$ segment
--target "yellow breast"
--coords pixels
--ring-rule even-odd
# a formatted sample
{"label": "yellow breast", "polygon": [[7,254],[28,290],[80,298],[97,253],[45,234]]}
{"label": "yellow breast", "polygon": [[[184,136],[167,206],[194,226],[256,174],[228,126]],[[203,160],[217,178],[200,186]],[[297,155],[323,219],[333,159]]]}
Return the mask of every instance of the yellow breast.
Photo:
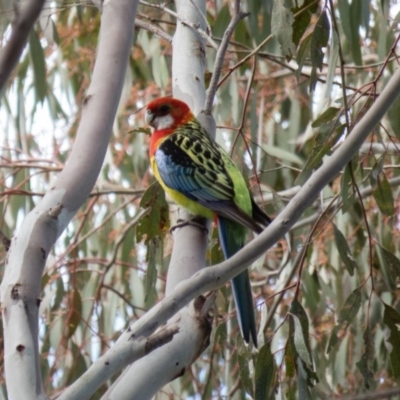
{"label": "yellow breast", "polygon": [[174,202],[181,206],[185,208],[194,215],[198,215],[210,219],[214,219],[214,213],[210,210],[196,202],[190,199],[183,194],[177,191],[172,189],[165,185],[159,173],[157,165],[153,156],[151,159],[151,164],[153,172],[156,178],[163,188],[164,190]]}

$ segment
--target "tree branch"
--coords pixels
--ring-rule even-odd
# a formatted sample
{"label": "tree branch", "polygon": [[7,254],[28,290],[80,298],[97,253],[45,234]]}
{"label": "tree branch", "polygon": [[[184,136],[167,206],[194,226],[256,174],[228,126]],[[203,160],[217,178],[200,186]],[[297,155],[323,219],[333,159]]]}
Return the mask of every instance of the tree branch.
{"label": "tree branch", "polygon": [[[215,290],[222,286],[230,279],[246,268],[248,264],[256,259],[286,233],[308,206],[317,196],[324,186],[328,184],[356,153],[373,128],[377,125],[391,103],[396,97],[400,90],[400,68],[385,88],[380,97],[343,143],[330,158],[328,158],[306,183],[288,205],[268,228],[260,235],[234,256],[226,261],[213,267],[202,270],[191,278],[180,283],[171,294],[158,304],[132,326],[131,330],[122,334],[115,346],[119,346],[119,342],[126,342],[130,340],[141,340],[139,337],[148,335],[170,318],[181,308],[200,294],[210,290]],[[108,354],[98,359],[98,363],[103,363]],[[105,380],[112,375],[102,376]],[[91,374],[92,366],[87,373]],[[371,189],[366,187],[365,191]]]}
{"label": "tree branch", "polygon": [[44,197],[26,217],[17,235],[12,241],[1,289],[2,312],[5,342],[5,360],[6,380],[9,398],[14,399],[45,399],[40,373],[38,350],[38,314],[39,310],[42,272],[48,255],[54,243],[86,199],[95,183],[103,162],[121,93],[133,36],[132,31],[138,2],[133,0],[110,0],[103,6],[98,52],[92,80],[82,107],[82,116],[79,126],[75,143],[65,167]]}
{"label": "tree branch", "polygon": [[97,389],[106,382],[108,378],[125,367],[134,362],[149,354],[158,348],[170,342],[178,331],[178,326],[174,325],[164,328],[147,339],[143,338],[134,341],[130,340],[120,341],[109,350],[106,355],[97,360],[83,376],[64,391],[62,395],[57,398],[59,400],[73,400],[77,399],[81,400],[90,399]]}
{"label": "tree branch", "polygon": [[160,28],[156,26],[153,24],[145,22],[139,19],[135,19],[135,26],[139,28],[144,29],[156,35],[161,38],[167,40],[170,44],[172,41],[172,37]]}
{"label": "tree branch", "polygon": [[15,20],[12,24],[12,29],[10,37],[6,45],[0,52],[0,92],[2,91],[11,73],[18,61],[27,42],[29,34],[42,9],[45,0],[30,0],[32,1],[23,2],[23,7],[19,10],[17,12],[15,16]]}
{"label": "tree branch", "polygon": [[[302,228],[307,225],[314,223],[319,217],[320,213],[316,213],[304,219],[297,222],[292,228],[292,230]],[[343,199],[338,198],[333,202],[329,201],[326,208],[322,211],[325,212],[331,209],[331,210],[336,209],[340,209],[343,205]],[[370,185],[360,190],[360,194],[362,198],[364,198],[371,195],[374,189],[371,185]],[[388,182],[391,187],[395,187],[400,185],[400,177],[395,177],[390,179],[389,177]],[[324,201],[324,208],[326,204]]]}
{"label": "tree branch", "polygon": [[331,181],[352,158],[357,152],[370,133],[374,129],[397,96],[400,92],[400,69],[398,69],[392,77],[376,101],[370,109],[353,129],[351,133],[333,155],[326,159],[321,167],[315,171],[299,191],[277,217],[268,228],[241,250],[229,259],[215,266],[201,270],[191,278],[179,284],[171,294],[153,308],[132,326],[132,333],[137,337],[150,335],[159,326],[164,323],[186,304],[204,292],[215,290],[224,285],[227,281],[246,269],[249,264],[263,254],[290,230],[301,215],[317,197],[322,189]]}
{"label": "tree branch", "polygon": [[[147,357],[136,362],[122,375],[103,398],[111,398],[126,399],[136,398],[141,399],[150,399],[167,383],[181,375],[198,357],[208,344],[211,325],[206,316],[190,304],[174,317],[173,321],[179,320],[180,331],[168,345],[158,349]],[[204,0],[182,1],[176,1],[177,11],[177,25],[173,41],[172,78],[174,97],[184,100],[196,114],[201,110],[204,104],[205,94],[204,76],[205,68],[205,46],[203,35],[198,32],[206,30],[204,18],[206,11]],[[168,270],[166,289],[166,295],[173,291],[180,282],[206,266],[205,256],[208,243],[207,231],[188,225],[173,230],[174,245]],[[215,127],[212,116],[208,116],[203,122],[205,126],[209,128],[211,133],[215,134]],[[185,210],[179,209],[179,219],[189,220],[189,215]]]}

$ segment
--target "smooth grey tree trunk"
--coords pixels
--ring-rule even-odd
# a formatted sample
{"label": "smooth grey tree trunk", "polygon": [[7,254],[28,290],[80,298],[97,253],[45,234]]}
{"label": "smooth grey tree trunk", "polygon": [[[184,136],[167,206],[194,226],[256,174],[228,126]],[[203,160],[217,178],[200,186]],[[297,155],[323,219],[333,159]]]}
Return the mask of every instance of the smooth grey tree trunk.
{"label": "smooth grey tree trunk", "polygon": [[110,0],[104,4],[101,22],[99,46],[91,84],[82,106],[82,117],[78,129],[75,143],[65,167],[44,197],[26,217],[18,233],[12,240],[6,263],[5,273],[1,287],[1,298],[5,345],[5,372],[9,400],[22,400],[45,399],[39,365],[38,340],[38,323],[42,274],[49,252],[57,239],[87,198],[95,183],[103,163],[121,93],[129,55],[133,39],[133,23],[136,13],[138,0]]}

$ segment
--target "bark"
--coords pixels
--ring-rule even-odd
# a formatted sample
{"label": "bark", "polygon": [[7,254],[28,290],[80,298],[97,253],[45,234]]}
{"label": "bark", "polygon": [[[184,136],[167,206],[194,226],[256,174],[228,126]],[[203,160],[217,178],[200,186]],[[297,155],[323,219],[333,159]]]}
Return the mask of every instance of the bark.
{"label": "bark", "polygon": [[1,51],[0,54],[0,92],[2,91],[11,73],[18,61],[27,42],[30,32],[42,9],[45,0],[32,0],[23,3],[23,6],[15,11],[15,19],[12,24],[12,29],[10,37],[7,43]]}
{"label": "bark", "polygon": [[172,380],[183,375],[188,367],[194,362],[209,344],[208,340],[211,330],[211,322],[208,317],[207,312],[202,312],[203,304],[203,297],[199,297],[196,301],[183,308],[182,312],[178,314],[171,320],[179,324],[179,332],[176,334],[171,342],[157,349],[145,357],[135,362],[129,369],[125,371],[108,391],[102,396],[102,400],[125,400],[138,399],[142,400],[151,399],[164,386]]}
{"label": "bark", "polygon": [[[182,375],[187,368],[191,365],[208,345],[211,328],[211,322],[208,318],[208,309],[197,308],[191,303],[175,316],[172,321],[179,324],[179,331],[169,344],[156,350],[146,357],[134,363],[115,383],[102,399],[151,399],[165,384]],[[206,30],[206,9],[204,0],[188,1],[182,0],[176,2],[178,18],[176,31],[173,40],[173,60],[172,64],[173,78],[173,96],[186,102],[197,115],[202,109],[206,96],[204,80],[205,66],[205,43],[203,37],[193,26],[198,26],[200,30]],[[166,295],[172,292],[178,284],[206,266],[206,253],[208,242],[208,225],[204,222],[203,228],[189,225],[181,226],[175,226],[173,232],[174,246],[168,271],[166,291]],[[212,130],[210,134],[215,135],[215,126],[212,117],[201,119],[206,127]],[[193,217],[184,210],[179,209],[179,220],[189,220]]]}
{"label": "bark", "polygon": [[77,399],[81,400],[90,399],[97,389],[106,382],[109,377],[120,371],[125,367],[155,350],[157,348],[171,341],[178,330],[178,326],[172,326],[161,330],[157,334],[153,335],[147,339],[143,337],[133,340],[128,336],[124,335],[124,340],[120,340],[108,351],[106,355],[97,360],[83,376],[75,382],[60,395],[56,400],[72,400]]}
{"label": "bark", "polygon": [[8,395],[10,400],[39,399],[45,398],[39,368],[38,339],[38,315],[40,300],[41,278],[47,257],[53,245],[89,194],[95,183],[103,162],[121,93],[133,36],[133,23],[138,2],[134,0],[111,0],[104,5],[101,26],[98,53],[91,83],[82,107],[82,118],[79,125],[75,144],[65,167],[44,197],[26,217],[18,233],[12,240],[6,263],[5,273],[1,287],[2,316],[3,320],[5,344],[5,370]]}

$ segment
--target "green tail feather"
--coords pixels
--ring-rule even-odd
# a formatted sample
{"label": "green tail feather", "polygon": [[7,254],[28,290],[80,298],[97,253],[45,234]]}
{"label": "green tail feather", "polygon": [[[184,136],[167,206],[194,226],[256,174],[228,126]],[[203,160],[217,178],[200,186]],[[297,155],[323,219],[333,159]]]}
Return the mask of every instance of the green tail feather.
{"label": "green tail feather", "polygon": [[[239,325],[245,342],[249,343],[251,338],[255,347],[257,347],[257,335],[253,301],[249,275],[247,270],[232,279],[232,284],[233,292],[236,306]],[[218,217],[218,222],[220,242],[225,258],[229,258],[244,246],[245,233],[245,228],[232,221],[226,219],[222,217]]]}

